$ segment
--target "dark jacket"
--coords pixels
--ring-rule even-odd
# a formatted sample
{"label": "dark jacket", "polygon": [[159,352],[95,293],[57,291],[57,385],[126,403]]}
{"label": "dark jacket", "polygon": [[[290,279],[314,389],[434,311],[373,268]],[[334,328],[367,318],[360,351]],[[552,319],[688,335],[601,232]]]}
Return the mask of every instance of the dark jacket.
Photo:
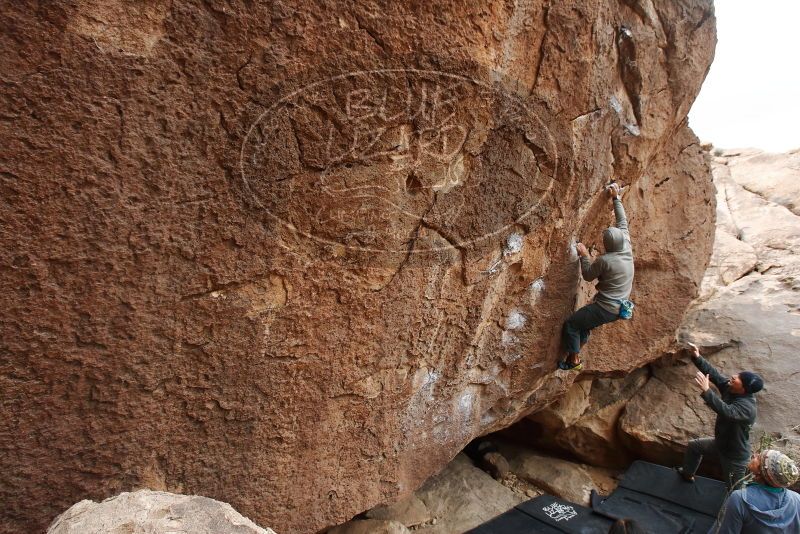
{"label": "dark jacket", "polygon": [[720,396],[716,395],[710,388],[701,395],[708,406],[717,413],[715,428],[715,441],[720,454],[731,460],[746,460],[751,456],[750,441],[750,429],[755,422],[757,413],[756,400],[753,394],[746,393],[739,395],[731,393],[728,379],[723,376],[709,363],[703,357],[698,357],[693,360],[697,368],[705,374],[709,375],[710,381],[720,390]]}
{"label": "dark jacket", "polygon": [[610,227],[604,231],[603,238],[605,253],[597,258],[593,262],[582,256],[580,260],[582,276],[586,281],[598,280],[596,286],[597,292],[594,301],[605,310],[615,315],[619,313],[620,305],[619,301],[629,299],[631,292],[634,275],[634,260],[627,220],[622,202],[617,198],[613,201],[616,223],[616,227]]}

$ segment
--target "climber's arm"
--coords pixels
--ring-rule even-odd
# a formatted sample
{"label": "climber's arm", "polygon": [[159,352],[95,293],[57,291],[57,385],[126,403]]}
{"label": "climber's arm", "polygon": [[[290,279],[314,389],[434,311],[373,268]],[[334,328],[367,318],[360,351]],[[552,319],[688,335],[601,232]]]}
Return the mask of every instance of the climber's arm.
{"label": "climber's arm", "polygon": [[582,277],[586,281],[592,281],[598,278],[603,272],[605,268],[605,262],[602,257],[598,257],[592,262],[587,254],[586,256],[582,255],[580,259]]}
{"label": "climber's arm", "polygon": [[709,376],[711,382],[721,390],[728,387],[728,379],[721,374],[721,373],[699,354],[699,350],[696,346],[692,345],[693,350],[692,355],[692,360],[695,366],[704,374]]}
{"label": "climber's arm", "polygon": [[617,196],[613,201],[615,217],[616,221],[616,226],[622,230],[626,233],[628,232],[628,224],[624,208],[622,202]]}

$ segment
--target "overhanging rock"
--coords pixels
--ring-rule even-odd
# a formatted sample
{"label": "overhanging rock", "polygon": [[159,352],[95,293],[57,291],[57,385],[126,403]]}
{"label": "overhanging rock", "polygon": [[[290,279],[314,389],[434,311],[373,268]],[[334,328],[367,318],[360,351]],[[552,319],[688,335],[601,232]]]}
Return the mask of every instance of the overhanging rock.
{"label": "overhanging rock", "polygon": [[87,0],[67,5],[14,3],[3,9],[2,172],[0,393],[7,416],[0,425],[0,496],[5,504],[0,522],[7,532],[40,530],[72,503],[140,487],[205,495],[230,503],[249,518],[283,532],[313,532],[411,492],[475,436],[501,428],[563,393],[574,378],[555,371],[561,321],[591,294],[579,281],[572,243],[597,241],[612,212],[601,187],[613,176],[629,187],[625,197],[637,257],[636,318],[594,334],[586,357],[590,373],[624,373],[663,352],[709,261],[715,205],[708,167],[684,119],[712,59],[715,34],[711,0],[482,3],[391,4],[382,10],[364,2],[244,3],[98,2]]}

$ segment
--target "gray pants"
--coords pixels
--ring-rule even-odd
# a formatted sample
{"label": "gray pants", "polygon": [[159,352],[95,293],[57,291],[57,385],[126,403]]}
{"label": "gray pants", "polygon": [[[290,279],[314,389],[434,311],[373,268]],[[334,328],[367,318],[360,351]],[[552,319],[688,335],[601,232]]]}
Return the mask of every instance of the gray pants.
{"label": "gray pants", "polygon": [[575,311],[565,322],[562,327],[562,338],[564,346],[568,353],[573,354],[578,354],[583,346],[588,340],[590,332],[593,329],[604,324],[615,321],[620,318],[616,315],[606,310],[596,303],[591,303]]}
{"label": "gray pants", "polygon": [[732,460],[720,454],[714,438],[701,438],[689,441],[687,450],[685,454],[683,468],[685,473],[694,474],[697,470],[704,455],[709,455],[714,454],[718,456],[721,464],[723,475],[723,480],[730,489],[737,489],[743,486],[743,479],[746,473],[748,460]]}

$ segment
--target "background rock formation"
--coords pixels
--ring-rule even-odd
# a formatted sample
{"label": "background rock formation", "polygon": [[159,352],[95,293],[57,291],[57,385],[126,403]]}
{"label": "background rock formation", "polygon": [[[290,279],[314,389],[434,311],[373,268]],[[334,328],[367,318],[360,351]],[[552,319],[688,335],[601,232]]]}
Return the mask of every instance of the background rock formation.
{"label": "background rock formation", "polygon": [[[795,207],[800,204],[800,165],[800,150],[784,154],[767,154],[757,150],[715,151],[713,174],[717,192],[716,238],[711,262],[704,278],[700,296],[691,304],[679,332],[679,338],[695,341],[713,364],[727,374],[749,369],[761,373],[767,385],[758,398],[758,418],[753,435],[756,448],[765,435],[772,445],[800,459],[800,421],[797,411],[800,377],[795,360],[800,347],[800,223]],[[715,414],[705,406],[692,380],[695,370],[684,353],[666,353],[664,360],[621,379],[604,379],[578,382],[552,406],[531,416],[515,433],[543,437],[536,443],[568,452],[594,465],[619,466],[638,456],[664,464],[678,463],[689,439],[712,434]]]}
{"label": "background rock formation", "polygon": [[637,318],[593,337],[588,371],[615,374],[640,366],[665,351],[706,267],[715,205],[706,162],[684,120],[714,54],[714,20],[711,0],[671,0],[394,3],[384,8],[364,2],[103,2],[80,0],[69,3],[7,3],[2,7],[0,208],[0,388],[5,416],[0,427],[0,522],[7,533],[41,529],[73,502],[139,487],[208,495],[283,533],[312,532],[409,493],[444,465],[474,436],[504,427],[567,389],[574,376],[554,372],[562,319],[592,295],[578,280],[574,239],[597,240],[611,213],[601,187],[614,175],[629,187],[626,199],[637,258]]}

